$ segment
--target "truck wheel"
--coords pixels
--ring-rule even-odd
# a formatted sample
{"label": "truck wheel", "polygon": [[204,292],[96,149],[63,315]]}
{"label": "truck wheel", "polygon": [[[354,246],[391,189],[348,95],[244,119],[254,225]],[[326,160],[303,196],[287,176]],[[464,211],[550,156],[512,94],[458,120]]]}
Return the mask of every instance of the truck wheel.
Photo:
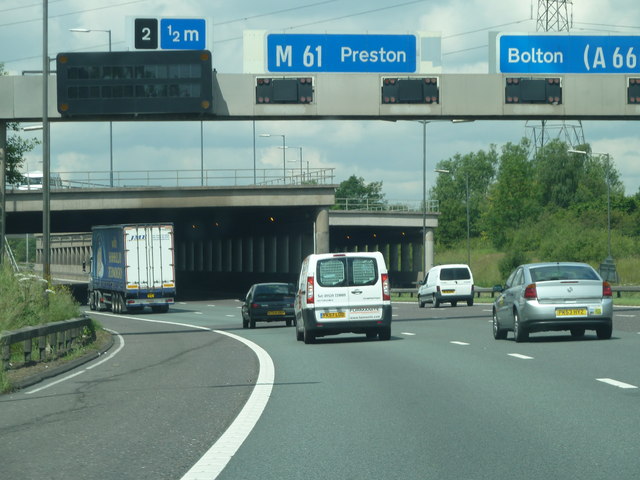
{"label": "truck wheel", "polygon": [[119,308],[119,294],[117,293],[113,293],[111,299],[111,309],[114,314],[118,314],[120,313]]}
{"label": "truck wheel", "polygon": [[88,301],[90,310],[94,311],[96,310],[96,306],[95,293],[94,291],[90,291],[88,297]]}

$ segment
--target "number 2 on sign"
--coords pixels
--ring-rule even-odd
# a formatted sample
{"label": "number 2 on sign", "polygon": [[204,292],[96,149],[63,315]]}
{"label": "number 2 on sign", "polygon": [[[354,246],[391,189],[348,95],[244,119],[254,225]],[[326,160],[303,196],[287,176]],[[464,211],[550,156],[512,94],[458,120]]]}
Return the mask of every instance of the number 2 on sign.
{"label": "number 2 on sign", "polygon": [[308,68],[309,67],[313,67],[317,57],[316,67],[322,67],[322,46],[316,46],[315,49],[315,54],[314,54],[310,45],[307,45],[304,51],[303,58],[303,65]]}

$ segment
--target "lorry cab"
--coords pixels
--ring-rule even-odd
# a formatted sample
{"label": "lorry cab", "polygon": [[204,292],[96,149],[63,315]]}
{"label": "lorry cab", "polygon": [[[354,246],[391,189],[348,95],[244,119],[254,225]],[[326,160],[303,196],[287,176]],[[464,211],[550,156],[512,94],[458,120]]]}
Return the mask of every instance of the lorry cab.
{"label": "lorry cab", "polygon": [[294,308],[296,319],[296,338],[307,343],[313,343],[316,337],[350,332],[355,333],[364,333],[369,339],[377,336],[382,340],[389,340],[391,331],[391,313],[390,286],[387,268],[381,252],[359,252],[357,253],[334,253],[309,255],[302,263]]}

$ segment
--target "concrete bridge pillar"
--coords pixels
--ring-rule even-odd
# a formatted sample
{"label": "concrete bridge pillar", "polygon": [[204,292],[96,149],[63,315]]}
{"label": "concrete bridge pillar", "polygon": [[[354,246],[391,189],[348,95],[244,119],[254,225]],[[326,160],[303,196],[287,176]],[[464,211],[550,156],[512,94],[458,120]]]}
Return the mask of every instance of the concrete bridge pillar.
{"label": "concrete bridge pillar", "polygon": [[433,229],[427,229],[424,242],[425,246],[424,259],[425,263],[424,268],[424,275],[431,268],[434,266],[434,234]]}
{"label": "concrete bridge pillar", "polygon": [[329,239],[329,214],[327,209],[321,209],[316,216],[315,227],[315,253],[329,253],[330,246]]}

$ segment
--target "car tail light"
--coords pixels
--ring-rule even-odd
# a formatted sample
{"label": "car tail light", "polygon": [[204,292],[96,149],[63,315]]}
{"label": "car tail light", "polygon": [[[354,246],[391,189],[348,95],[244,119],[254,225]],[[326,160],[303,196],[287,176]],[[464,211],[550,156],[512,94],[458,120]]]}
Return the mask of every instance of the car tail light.
{"label": "car tail light", "polygon": [[390,290],[388,274],[381,274],[382,285],[382,289],[383,301],[389,300],[391,299],[390,294]]}
{"label": "car tail light", "polygon": [[252,309],[260,308],[259,304],[255,303],[252,303],[251,306]]}
{"label": "car tail light", "polygon": [[604,281],[603,284],[603,297],[612,297],[612,290],[611,286],[608,282]]}
{"label": "car tail light", "polygon": [[528,285],[525,289],[524,294],[524,298],[527,299],[535,299],[537,298],[537,294],[536,283]]}
{"label": "car tail light", "polygon": [[314,304],[314,279],[312,276],[308,276],[307,281],[306,294],[307,304]]}

